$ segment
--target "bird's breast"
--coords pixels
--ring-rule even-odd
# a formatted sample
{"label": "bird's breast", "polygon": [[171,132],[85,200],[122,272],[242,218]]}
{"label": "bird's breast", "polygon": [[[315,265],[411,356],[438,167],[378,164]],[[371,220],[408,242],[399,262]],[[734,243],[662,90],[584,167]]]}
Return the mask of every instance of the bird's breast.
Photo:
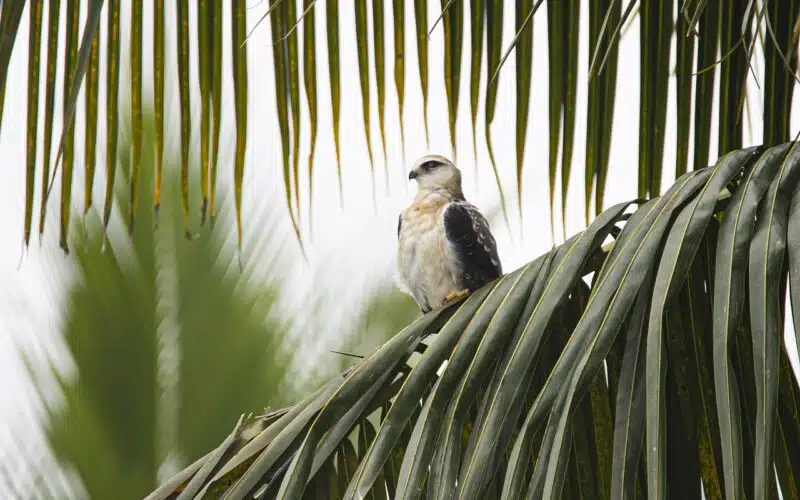
{"label": "bird's breast", "polygon": [[453,277],[447,266],[446,243],[441,222],[441,210],[443,206],[415,204],[404,211],[399,240],[398,257],[399,272],[404,285],[412,295],[420,301],[438,305],[447,293],[454,289]]}

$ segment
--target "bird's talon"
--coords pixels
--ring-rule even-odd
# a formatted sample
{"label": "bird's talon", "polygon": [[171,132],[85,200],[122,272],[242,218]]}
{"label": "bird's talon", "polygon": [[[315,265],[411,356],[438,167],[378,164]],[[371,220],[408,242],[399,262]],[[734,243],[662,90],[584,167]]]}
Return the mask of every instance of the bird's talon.
{"label": "bird's talon", "polygon": [[461,290],[448,293],[443,302],[445,304],[449,303],[461,297],[465,296],[469,294],[469,290],[467,289],[463,289]]}

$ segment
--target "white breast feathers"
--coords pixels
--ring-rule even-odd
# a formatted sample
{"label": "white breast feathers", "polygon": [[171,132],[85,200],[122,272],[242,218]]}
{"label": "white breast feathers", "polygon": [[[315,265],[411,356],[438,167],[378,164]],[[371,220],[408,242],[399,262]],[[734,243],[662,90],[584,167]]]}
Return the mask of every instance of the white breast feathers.
{"label": "white breast feathers", "polygon": [[403,212],[400,220],[397,262],[401,288],[413,297],[424,313],[439,306],[444,302],[447,295],[459,289],[453,273],[453,256],[446,239],[443,224],[442,211],[451,200],[448,197],[432,194],[416,201]]}

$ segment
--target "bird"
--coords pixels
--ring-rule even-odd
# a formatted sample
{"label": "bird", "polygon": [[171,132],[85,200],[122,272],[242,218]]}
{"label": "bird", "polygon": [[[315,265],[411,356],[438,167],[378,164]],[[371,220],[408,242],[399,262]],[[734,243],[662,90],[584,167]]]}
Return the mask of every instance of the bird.
{"label": "bird", "polygon": [[398,240],[397,265],[399,288],[412,297],[423,313],[445,305],[476,290],[502,276],[502,268],[495,239],[485,218],[477,208],[466,200],[462,191],[461,172],[450,160],[443,156],[432,154],[417,159],[407,178],[416,181],[418,189],[413,201],[398,217],[397,236]]}

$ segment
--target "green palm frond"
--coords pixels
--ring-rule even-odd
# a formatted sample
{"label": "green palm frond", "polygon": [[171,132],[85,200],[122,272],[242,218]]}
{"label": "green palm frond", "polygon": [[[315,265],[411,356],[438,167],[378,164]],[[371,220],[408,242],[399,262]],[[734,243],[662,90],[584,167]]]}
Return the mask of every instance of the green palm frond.
{"label": "green palm frond", "polygon": [[736,498],[791,497],[797,492],[800,459],[792,447],[800,441],[800,387],[789,366],[782,324],[787,285],[791,284],[796,323],[800,243],[795,231],[800,181],[800,143],[787,143],[770,148],[750,148],[727,153],[713,166],[685,173],[660,197],[613,206],[598,216],[586,229],[532,262],[473,293],[464,301],[419,317],[369,356],[275,419],[257,423],[255,437],[234,437],[150,495],[150,499],[169,498],[188,484],[202,483],[205,497],[238,499],[263,491],[267,498],[413,498],[426,497],[485,498],[627,498],[639,495],[661,498]]}
{"label": "green palm frond", "polygon": [[[312,2],[304,0],[275,0],[254,6],[249,28],[246,20],[251,9],[235,0],[224,10],[218,1],[198,3],[196,39],[190,34],[190,3],[175,0],[175,44],[165,43],[164,0],[153,0],[154,24],[143,23],[141,1],[133,1],[131,15],[121,16],[119,0],[91,0],[86,23],[67,22],[67,36],[60,42],[57,18],[62,2],[51,0],[46,9],[34,2],[10,1],[4,4],[0,21],[0,119],[8,65],[24,8],[34,6],[28,60],[41,58],[42,9],[48,11],[47,67],[44,93],[33,82],[28,93],[28,111],[34,116],[39,99],[45,99],[45,136],[34,139],[39,116],[27,120],[28,146],[25,221],[26,243],[32,226],[35,179],[42,179],[41,229],[53,178],[61,173],[62,244],[66,244],[72,189],[72,126],[78,94],[87,74],[85,142],[89,145],[86,172],[87,203],[93,181],[93,144],[104,139],[113,157],[119,132],[116,122],[119,63],[131,66],[132,102],[135,131],[142,90],[153,84],[159,124],[158,143],[163,143],[164,81],[178,80],[185,222],[189,231],[190,213],[214,212],[222,102],[229,91],[236,102],[237,174],[241,174],[246,152],[247,52],[265,50],[247,41],[244,34],[265,11],[272,21],[253,29],[271,30],[272,58],[257,58],[253,71],[270,70],[274,79],[282,161],[278,169],[284,180],[287,209],[300,242],[301,199],[313,196],[300,181],[299,154],[302,142],[309,141],[311,152],[326,131],[317,129],[330,97],[335,149],[339,158],[340,57],[357,57],[369,157],[373,157],[370,122],[371,108],[377,108],[382,146],[385,142],[384,125],[398,119],[386,105],[386,27],[392,26],[395,84],[402,116],[407,69],[415,70],[421,82],[426,138],[428,109],[432,106],[429,71],[443,63],[443,83],[451,142],[455,146],[460,86],[469,65],[470,114],[459,119],[471,121],[473,132],[481,99],[485,102],[487,124],[498,118],[516,121],[516,197],[523,198],[521,179],[525,170],[533,167],[523,160],[531,99],[532,21],[512,39],[503,39],[502,20],[514,3],[489,1],[441,2],[443,29],[430,34],[429,2],[413,1],[414,29],[403,25],[410,18],[400,1],[355,2],[357,44],[339,44],[338,1]],[[640,131],[638,176],[639,196],[660,194],[667,116],[677,114],[677,173],[706,165],[712,142],[724,153],[742,146],[745,85],[755,77],[760,89],[746,98],[763,100],[764,145],[790,141],[789,118],[794,95],[797,41],[792,31],[800,14],[800,0],[760,3],[753,0],[699,1],[664,2],[659,0],[599,0],[582,9],[579,0],[543,2],[522,2],[516,10],[517,28],[530,14],[547,16],[550,109],[548,182],[551,202],[560,183],[563,215],[571,173],[574,138],[586,136],[586,167],[583,187],[587,222],[593,193],[596,214],[603,208],[615,109],[619,45],[626,22],[640,24]],[[497,109],[497,70],[516,73],[517,109]],[[55,87],[64,88],[64,121],[55,158],[51,155]],[[189,156],[193,99],[200,99],[200,158]],[[97,45],[108,47],[108,77],[97,92]],[[578,83],[578,52],[582,44],[589,44],[589,80]],[[444,62],[429,61],[429,36],[442,36],[445,43]],[[584,125],[574,119],[582,84],[587,86],[589,116]],[[152,67],[143,67],[139,39],[154,33]],[[222,65],[222,34],[230,24],[235,56]],[[106,95],[107,127],[96,127],[94,116],[102,95]],[[164,50],[169,44],[177,47],[177,68],[165,66]],[[712,138],[713,94],[719,95],[718,138]],[[667,101],[667,88],[674,70],[678,93],[674,109]],[[132,51],[119,62],[119,39],[129,34]],[[189,175],[199,175],[202,189],[196,199],[188,189]],[[197,51],[199,85],[191,84],[189,61]],[[329,72],[319,71],[313,54],[328,52]],[[516,50],[516,69],[504,68],[499,56]],[[134,169],[133,195],[128,221],[138,200],[138,169]],[[66,50],[65,71],[56,79],[57,53]],[[113,158],[107,166],[107,192],[115,189]],[[80,2],[67,0],[65,9],[77,20]],[[480,169],[496,168],[488,126],[485,139],[493,163]],[[581,11],[589,13],[588,34],[579,29]],[[763,69],[753,69],[754,53],[763,54]],[[416,64],[407,57],[408,44],[416,44]],[[104,9],[109,29],[97,30]],[[677,68],[669,66],[675,39]],[[241,192],[242,175],[235,175],[235,191]],[[43,159],[34,155],[40,140],[43,144]],[[314,176],[313,160],[309,157],[307,174]],[[29,67],[32,82],[38,79],[32,62]],[[301,85],[309,106],[301,106]],[[161,201],[158,182],[154,211]],[[467,18],[472,43],[465,37]],[[480,62],[486,47],[487,68]],[[369,90],[375,77],[377,96]],[[480,85],[482,71],[487,85]]]}

